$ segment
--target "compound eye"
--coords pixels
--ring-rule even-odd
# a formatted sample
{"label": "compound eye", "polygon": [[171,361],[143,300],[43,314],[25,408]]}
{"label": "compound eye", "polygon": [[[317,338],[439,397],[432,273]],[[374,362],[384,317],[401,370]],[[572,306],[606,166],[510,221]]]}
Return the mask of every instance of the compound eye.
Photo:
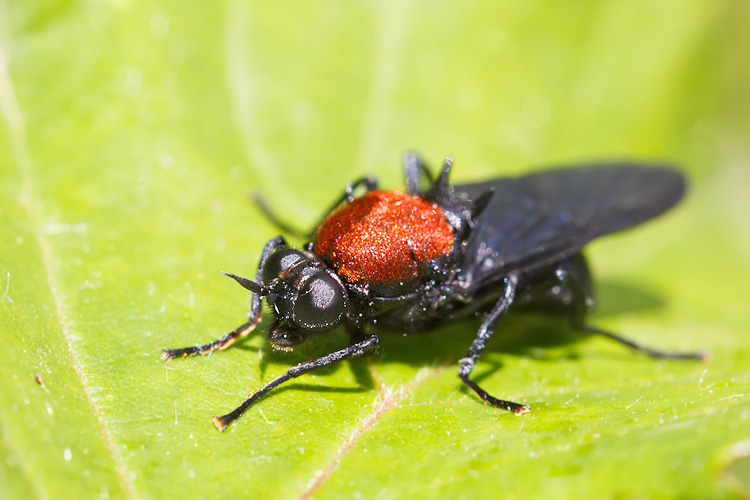
{"label": "compound eye", "polygon": [[278,277],[280,273],[293,267],[307,258],[301,251],[293,249],[282,249],[274,252],[268,257],[264,265],[262,277],[264,285],[268,285],[272,280]]}
{"label": "compound eye", "polygon": [[345,292],[341,283],[325,272],[319,272],[314,274],[306,281],[295,300],[293,307],[294,322],[299,326],[309,330],[323,330],[333,327],[342,319],[346,306]]}

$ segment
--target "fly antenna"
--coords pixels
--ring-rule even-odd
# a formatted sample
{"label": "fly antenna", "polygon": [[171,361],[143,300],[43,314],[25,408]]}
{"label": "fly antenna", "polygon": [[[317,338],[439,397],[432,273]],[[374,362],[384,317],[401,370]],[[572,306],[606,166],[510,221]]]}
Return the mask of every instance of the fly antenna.
{"label": "fly antenna", "polygon": [[257,283],[251,280],[229,273],[221,271],[221,273],[233,279],[243,287],[248,290],[260,296],[268,295],[269,290]]}

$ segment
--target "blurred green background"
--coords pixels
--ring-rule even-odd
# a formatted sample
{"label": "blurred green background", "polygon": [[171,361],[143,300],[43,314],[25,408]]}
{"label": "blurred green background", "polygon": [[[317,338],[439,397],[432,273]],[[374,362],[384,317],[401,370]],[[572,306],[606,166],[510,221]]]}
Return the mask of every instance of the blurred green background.
{"label": "blurred green background", "polygon": [[[434,498],[730,498],[750,495],[750,302],[746,284],[750,269],[750,5],[746,1],[414,2],[202,2],[114,0],[0,0],[0,381],[0,498]],[[711,363],[672,363],[647,359],[601,339],[580,337],[553,319],[521,316],[504,321],[476,373],[491,393],[531,405],[533,412],[519,418],[483,405],[461,387],[454,372],[478,325],[473,320],[416,337],[384,336],[380,355],[307,376],[262,401],[222,435],[209,419],[237,406],[246,395],[299,361],[342,345],[344,338],[334,334],[293,354],[273,353],[259,336],[211,358],[162,363],[159,349],[211,340],[243,322],[248,295],[217,273],[220,269],[252,276],[263,243],[277,232],[245,198],[249,188],[263,190],[286,219],[308,228],[350,179],[372,172],[387,188],[401,185],[400,154],[415,148],[434,166],[448,153],[456,156],[454,177],[459,183],[577,161],[619,158],[675,162],[691,180],[691,194],[677,210],[639,230],[605,239],[589,248],[601,305],[590,321],[655,347],[709,350]]]}

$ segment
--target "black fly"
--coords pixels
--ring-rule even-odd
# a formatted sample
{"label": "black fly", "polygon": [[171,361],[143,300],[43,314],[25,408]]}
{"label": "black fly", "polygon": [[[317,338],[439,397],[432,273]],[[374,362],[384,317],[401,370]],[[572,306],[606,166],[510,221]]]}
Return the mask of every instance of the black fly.
{"label": "black fly", "polygon": [[[213,419],[217,429],[222,430],[270,390],[291,379],[321,367],[374,352],[380,343],[377,334],[365,331],[368,323],[403,332],[422,331],[451,320],[479,312],[487,313],[466,356],[460,360],[459,378],[485,402],[520,415],[530,410],[527,406],[493,397],[468,378],[502,315],[512,306],[552,306],[567,316],[574,329],[605,336],[653,357],[675,359],[702,359],[702,353],[658,352],[584,323],[586,314],[593,304],[589,271],[581,250],[585,244],[597,237],[631,227],[660,215],[678,202],[686,190],[683,176],[670,168],[623,163],[593,164],[457,186],[448,181],[453,158],[447,158],[436,180],[413,153],[404,158],[406,192],[378,191],[376,179],[367,177],[350,184],[317,228],[306,236],[311,240],[302,251],[290,248],[281,236],[266,242],[254,281],[225,272],[252,293],[249,321],[218,340],[202,346],[164,350],[164,360],[226,349],[236,340],[249,334],[260,320],[263,296],[274,313],[274,321],[266,335],[276,348],[288,349],[310,337],[343,324],[352,338],[349,347],[294,367],[262,388],[231,413]],[[301,234],[282,223],[259,198],[260,209],[284,231]],[[365,194],[355,198],[354,191],[362,185]]]}

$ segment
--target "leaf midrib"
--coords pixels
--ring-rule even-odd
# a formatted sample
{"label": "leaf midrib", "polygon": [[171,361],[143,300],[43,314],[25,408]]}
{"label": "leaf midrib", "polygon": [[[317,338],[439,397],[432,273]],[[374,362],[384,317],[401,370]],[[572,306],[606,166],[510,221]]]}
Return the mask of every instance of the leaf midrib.
{"label": "leaf midrib", "polygon": [[[129,479],[125,465],[119,455],[112,433],[102,415],[101,410],[94,398],[85,368],[81,363],[65,312],[65,307],[53,267],[53,250],[42,229],[39,204],[34,198],[33,171],[29,153],[26,130],[26,119],[17,100],[15,89],[9,67],[10,63],[9,52],[6,46],[0,46],[0,112],[9,129],[12,143],[12,156],[15,162],[21,182],[21,190],[19,201],[25,212],[42,256],[42,263],[47,280],[47,285],[55,307],[55,314],[70,354],[72,363],[91,410],[100,427],[100,433],[115,465],[115,470],[124,495],[131,499],[136,498],[134,487]],[[10,44],[7,26],[0,26],[1,30],[6,33],[5,44]]]}

